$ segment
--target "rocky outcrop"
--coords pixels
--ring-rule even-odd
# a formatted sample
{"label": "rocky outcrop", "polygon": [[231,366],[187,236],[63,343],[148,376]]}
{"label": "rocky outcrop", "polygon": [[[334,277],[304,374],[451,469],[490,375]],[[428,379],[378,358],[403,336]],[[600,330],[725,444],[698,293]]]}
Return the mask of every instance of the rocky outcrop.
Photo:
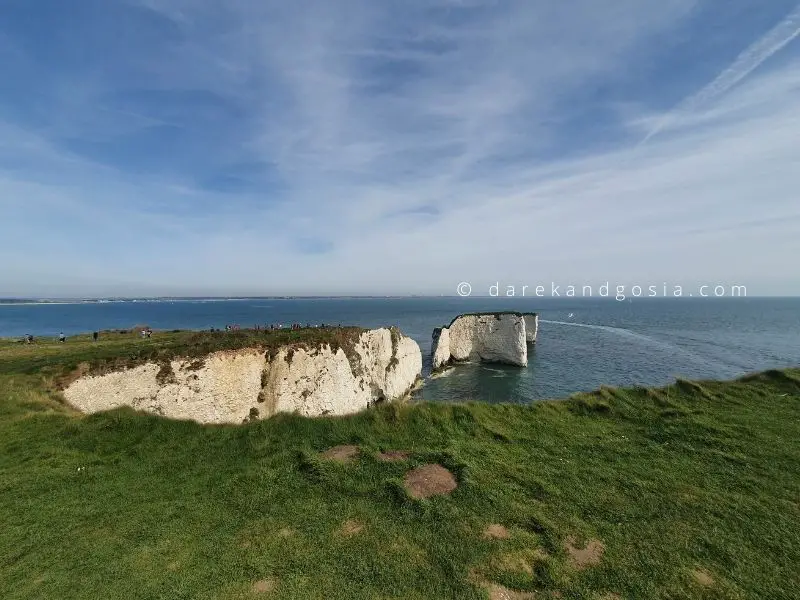
{"label": "rocky outcrop", "polygon": [[538,316],[534,313],[503,312],[497,313],[467,314],[456,317],[448,326],[434,330],[432,349],[432,361],[434,370],[442,368],[452,361],[463,361],[474,359],[489,362],[499,362],[522,366],[527,366],[527,343],[535,341],[538,328]]}
{"label": "rocky outcrop", "polygon": [[406,394],[420,375],[422,366],[421,351],[414,340],[386,329],[366,331],[349,356],[342,348],[334,352],[329,347],[307,350],[283,349],[264,369],[264,407],[268,415],[280,412],[297,412],[307,416],[348,414],[381,402],[398,398]]}
{"label": "rocky outcrop", "polygon": [[451,357],[450,344],[450,331],[448,327],[434,328],[432,346],[432,363],[434,369],[438,369],[448,363]]}
{"label": "rocky outcrop", "polygon": [[297,412],[305,416],[340,415],[357,412],[373,404],[402,397],[412,388],[421,372],[422,364],[421,352],[416,342],[393,329],[383,328],[361,332],[350,346],[333,348],[328,344],[312,347],[283,347],[274,352],[252,349],[216,352],[201,359],[176,358],[164,364],[148,363],[116,372],[80,377],[64,389],[64,396],[69,403],[82,411],[91,413],[126,406],[176,419],[189,419],[204,423],[239,423],[249,419],[266,418],[280,412]]}
{"label": "rocky outcrop", "polygon": [[523,319],[525,323],[526,335],[526,341],[530,343],[536,342],[538,330],[538,314],[534,313],[523,313]]}

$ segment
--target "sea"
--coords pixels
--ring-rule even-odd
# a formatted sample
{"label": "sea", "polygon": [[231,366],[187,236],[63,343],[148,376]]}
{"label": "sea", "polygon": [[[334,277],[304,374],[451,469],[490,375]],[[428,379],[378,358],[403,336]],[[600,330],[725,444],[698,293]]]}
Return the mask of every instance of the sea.
{"label": "sea", "polygon": [[[354,325],[368,328],[395,325],[418,342],[423,352],[425,383],[416,396],[430,401],[480,401],[525,403],[548,398],[559,398],[602,386],[664,385],[678,377],[698,379],[730,379],[752,371],[800,365],[800,298],[642,298],[623,301],[599,298],[400,297],[396,298],[277,298],[181,299],[12,303],[0,304],[0,337],[71,335],[84,332],[147,325],[156,330],[224,328],[229,323],[244,328],[271,324]],[[536,312],[541,316],[537,342],[530,347],[528,368],[493,364],[469,363],[430,378],[430,351],[433,328],[447,324],[460,313],[505,310]]]}

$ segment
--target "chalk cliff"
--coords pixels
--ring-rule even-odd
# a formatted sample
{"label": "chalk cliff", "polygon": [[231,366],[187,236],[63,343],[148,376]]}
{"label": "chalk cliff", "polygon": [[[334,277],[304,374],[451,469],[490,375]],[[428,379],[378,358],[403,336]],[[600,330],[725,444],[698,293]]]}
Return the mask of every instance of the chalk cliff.
{"label": "chalk cliff", "polygon": [[526,335],[526,341],[532,343],[536,341],[538,330],[538,314],[534,313],[523,313],[523,319],[525,323]]}
{"label": "chalk cliff", "polygon": [[538,315],[531,313],[502,312],[498,313],[467,314],[456,317],[449,326],[436,329],[433,334],[432,355],[433,368],[438,370],[452,361],[463,361],[471,359],[477,359],[488,362],[499,362],[522,366],[527,366],[527,343],[535,341],[538,328]]}
{"label": "chalk cliff", "polygon": [[287,346],[272,352],[248,348],[239,350],[215,352],[200,359],[177,358],[161,365],[151,362],[116,372],[81,377],[63,389],[66,400],[81,411],[90,413],[126,406],[176,419],[189,419],[204,423],[240,423],[248,419],[267,418],[279,412],[297,412],[306,416],[341,415],[356,412],[376,403],[400,398],[411,389],[421,372],[422,364],[421,352],[416,342],[395,330],[383,328],[361,332],[349,347],[332,349],[328,344],[310,348]]}

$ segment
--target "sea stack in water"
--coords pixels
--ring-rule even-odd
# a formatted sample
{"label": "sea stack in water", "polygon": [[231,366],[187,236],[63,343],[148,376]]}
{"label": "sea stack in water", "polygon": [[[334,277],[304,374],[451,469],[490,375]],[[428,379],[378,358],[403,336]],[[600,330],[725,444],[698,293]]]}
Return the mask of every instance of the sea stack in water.
{"label": "sea stack in water", "polygon": [[465,361],[471,359],[478,359],[482,361],[506,363],[519,366],[527,366],[527,344],[535,342],[538,329],[538,315],[534,313],[507,312],[458,315],[447,327],[438,328],[433,331],[432,358],[434,370],[440,369],[453,361]]}
{"label": "sea stack in water", "polygon": [[246,420],[266,418],[280,412],[296,412],[305,416],[342,415],[357,412],[379,402],[393,400],[404,396],[414,385],[421,372],[422,358],[418,344],[395,329],[380,328],[372,330],[355,330],[345,342],[336,346],[326,343],[298,345],[294,344],[269,349],[247,348],[214,352],[200,358],[173,358],[164,362],[147,362],[119,370],[81,376],[62,390],[68,403],[84,412],[90,413],[126,406],[175,419],[188,419],[204,423],[241,423]]}

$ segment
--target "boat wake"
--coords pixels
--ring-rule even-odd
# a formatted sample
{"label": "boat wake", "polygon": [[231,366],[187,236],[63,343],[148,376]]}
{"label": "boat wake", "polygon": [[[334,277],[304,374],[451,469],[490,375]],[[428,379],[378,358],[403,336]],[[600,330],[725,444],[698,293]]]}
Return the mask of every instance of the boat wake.
{"label": "boat wake", "polygon": [[540,319],[540,323],[586,328],[596,330],[603,331],[629,338],[648,345],[659,348],[666,351],[685,355],[690,357],[694,360],[700,360],[707,363],[716,363],[729,369],[731,365],[712,357],[698,354],[675,344],[656,339],[624,328],[611,326]]}

